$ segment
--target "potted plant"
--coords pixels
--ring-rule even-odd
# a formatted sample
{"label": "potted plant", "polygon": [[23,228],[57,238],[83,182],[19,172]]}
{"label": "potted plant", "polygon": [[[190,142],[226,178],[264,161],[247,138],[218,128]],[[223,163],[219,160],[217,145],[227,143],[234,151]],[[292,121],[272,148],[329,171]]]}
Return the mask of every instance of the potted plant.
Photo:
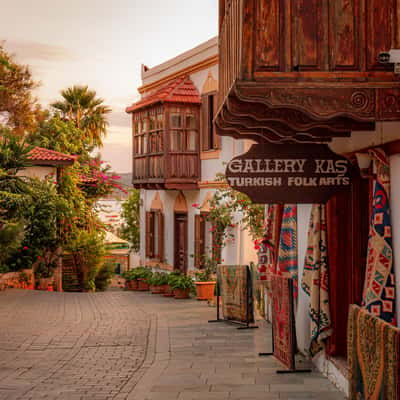
{"label": "potted plant", "polygon": [[159,294],[164,293],[164,285],[165,279],[164,274],[166,277],[166,274],[164,273],[159,272],[155,272],[149,280],[148,278],[148,283],[149,283],[152,294]]}
{"label": "potted plant", "polygon": [[217,267],[217,263],[215,259],[211,258],[207,255],[204,255],[203,260],[203,268],[195,273],[195,277],[196,295],[197,300],[213,300],[214,296],[216,282],[215,281],[215,276]]}
{"label": "potted plant", "polygon": [[186,299],[190,297],[190,291],[195,288],[194,287],[193,281],[192,277],[183,275],[179,275],[181,276],[177,276],[172,280],[171,281],[170,285],[173,290],[174,296],[177,299]]}
{"label": "potted plant", "polygon": [[138,284],[138,291],[148,291],[149,289],[149,285],[148,281],[152,276],[153,274],[151,270],[145,267],[140,267],[136,269]]}
{"label": "potted plant", "polygon": [[128,290],[138,290],[138,283],[136,270],[137,268],[123,272],[122,276],[125,280],[125,289]]}
{"label": "potted plant", "polygon": [[35,270],[35,274],[36,286],[39,290],[53,291],[54,284],[54,280],[53,275],[54,275],[54,271],[57,265],[53,262],[48,263],[43,259],[37,266]]}
{"label": "potted plant", "polygon": [[172,285],[175,279],[180,276],[182,275],[180,271],[173,271],[175,272],[171,272],[166,278],[166,282],[164,286],[164,294],[162,294],[166,297],[174,297],[174,293],[172,287]]}

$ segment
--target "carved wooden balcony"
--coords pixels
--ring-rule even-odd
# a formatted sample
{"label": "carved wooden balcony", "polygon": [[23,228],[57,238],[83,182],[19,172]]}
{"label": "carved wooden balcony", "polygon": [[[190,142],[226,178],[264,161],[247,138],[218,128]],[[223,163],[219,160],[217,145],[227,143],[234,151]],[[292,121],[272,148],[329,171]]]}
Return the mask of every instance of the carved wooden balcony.
{"label": "carved wooden balcony", "polygon": [[178,78],[158,89],[153,93],[127,108],[127,113],[132,113],[133,129],[133,184],[135,188],[188,190],[197,188],[197,183],[200,179],[199,121],[199,112],[201,100],[195,87],[189,78]]}
{"label": "carved wooden balcony", "polygon": [[220,108],[215,120],[218,134],[274,142],[330,141],[332,137],[349,136],[352,130],[374,130],[376,121],[400,120],[400,79],[394,72],[394,64],[380,64],[378,60],[379,53],[400,47],[400,33],[398,22],[399,0],[220,0],[220,43],[219,94]]}

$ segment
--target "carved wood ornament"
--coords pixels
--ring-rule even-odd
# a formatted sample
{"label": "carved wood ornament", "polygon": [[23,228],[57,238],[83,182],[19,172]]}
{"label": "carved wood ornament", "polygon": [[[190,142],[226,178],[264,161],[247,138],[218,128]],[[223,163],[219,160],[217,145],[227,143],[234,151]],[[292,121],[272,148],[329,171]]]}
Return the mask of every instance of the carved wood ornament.
{"label": "carved wood ornament", "polygon": [[299,142],[328,142],[333,137],[344,137],[357,130],[375,130],[375,121],[400,120],[400,79],[393,71],[393,65],[378,64],[378,54],[400,46],[400,30],[398,26],[400,11],[398,0],[299,0],[221,0],[220,10],[225,14],[220,17],[220,67],[219,72],[220,108],[215,120],[218,134],[278,143]]}

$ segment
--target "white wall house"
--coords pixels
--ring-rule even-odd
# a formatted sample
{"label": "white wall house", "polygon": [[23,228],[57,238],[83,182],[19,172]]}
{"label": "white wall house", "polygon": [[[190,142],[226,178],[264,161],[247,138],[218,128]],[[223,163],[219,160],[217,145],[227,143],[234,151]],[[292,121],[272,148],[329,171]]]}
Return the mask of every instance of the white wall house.
{"label": "white wall house", "polygon": [[[198,225],[200,212],[207,212],[208,200],[212,197],[219,185],[216,181],[216,174],[225,172],[225,163],[248,148],[250,142],[236,140],[226,137],[217,137],[212,122],[217,107],[218,75],[218,50],[217,37],[206,42],[164,63],[152,68],[142,67],[142,86],[138,89],[142,96],[140,101],[127,108],[127,112],[132,113],[133,129],[133,185],[141,189],[141,242],[140,257],[142,265],[159,266],[163,269],[180,269],[188,272],[195,270],[196,243],[201,242],[203,251],[211,246],[211,233],[207,222],[203,222],[200,234]],[[248,234],[236,227],[231,229],[237,240],[224,247],[221,256],[225,264],[240,264],[247,263],[257,258]],[[179,107],[164,114],[164,135],[160,148],[152,149],[151,115],[157,107],[167,107],[167,100],[169,107]],[[196,120],[191,122],[192,126],[183,127],[182,136],[177,139],[174,135],[179,134],[174,129],[174,115],[179,111],[186,114],[195,101],[197,109],[191,108],[189,113],[194,113]],[[153,154],[160,154],[163,164],[157,180],[151,167]],[[185,169],[191,169],[194,165],[199,173],[190,180],[184,175]],[[143,162],[150,162],[150,169],[147,173],[138,172]],[[150,119],[150,133],[143,136],[143,130],[147,129],[146,112]],[[179,86],[179,79],[187,79],[183,85]],[[179,179],[170,179],[174,173],[179,175]],[[186,161],[178,157],[187,157]],[[177,129],[182,129],[178,122]],[[172,172],[175,168],[180,172]],[[184,148],[177,148],[183,144]]]}

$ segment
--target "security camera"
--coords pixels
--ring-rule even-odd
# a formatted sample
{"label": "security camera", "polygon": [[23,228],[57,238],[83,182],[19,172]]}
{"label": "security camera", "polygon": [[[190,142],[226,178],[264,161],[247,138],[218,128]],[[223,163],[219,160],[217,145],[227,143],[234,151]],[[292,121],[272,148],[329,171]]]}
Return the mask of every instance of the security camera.
{"label": "security camera", "polygon": [[390,57],[391,59],[390,53],[386,52],[381,52],[383,53],[379,53],[378,57],[378,61],[383,64],[391,63],[390,62]]}
{"label": "security camera", "polygon": [[395,63],[400,63],[400,49],[392,49],[388,52],[383,52],[379,53],[378,58],[379,62],[382,63],[392,63],[397,64]]}

